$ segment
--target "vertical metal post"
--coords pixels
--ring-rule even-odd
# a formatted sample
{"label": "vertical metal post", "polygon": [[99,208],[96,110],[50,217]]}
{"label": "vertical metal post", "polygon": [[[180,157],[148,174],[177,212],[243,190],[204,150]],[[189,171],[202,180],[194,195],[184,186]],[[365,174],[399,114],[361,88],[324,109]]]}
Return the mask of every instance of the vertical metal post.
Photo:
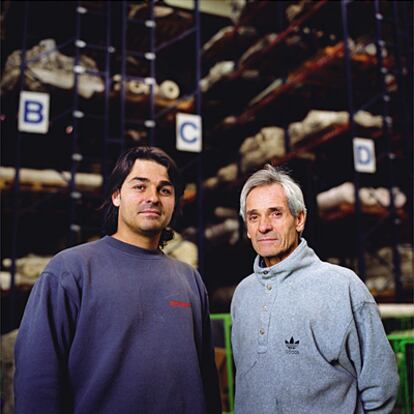
{"label": "vertical metal post", "polygon": [[109,173],[108,169],[109,165],[109,156],[110,124],[109,112],[110,98],[111,79],[110,66],[110,62],[112,50],[111,23],[111,3],[109,0],[106,4],[107,9],[106,24],[106,39],[105,62],[105,85],[104,118],[104,129],[103,136],[104,140],[103,145],[103,155],[101,165],[103,180],[103,190],[105,195],[107,190]]}
{"label": "vertical metal post", "polygon": [[126,101],[126,70],[127,48],[127,38],[128,16],[128,5],[126,0],[123,0],[121,6],[121,78],[120,101],[120,133],[121,151],[124,151],[125,147],[125,123]]}
{"label": "vertical metal post", "polygon": [[[348,23],[348,11],[347,7],[349,2],[348,0],[341,0],[341,11],[343,32],[344,50],[344,59],[347,87],[347,94],[350,130],[350,146],[352,149],[352,140],[355,136],[354,111],[352,73],[350,52],[348,42],[349,38]],[[356,238],[358,258],[359,277],[363,280],[365,280],[365,270],[364,247],[361,220],[361,205],[359,197],[359,191],[360,185],[359,178],[359,173],[355,171],[354,176],[355,217],[356,221]]]}
{"label": "vertical metal post", "polygon": [[[13,208],[12,219],[11,261],[10,274],[10,306],[9,311],[11,327],[14,328],[17,321],[17,295],[15,282],[16,280],[16,272],[17,248],[20,213],[20,180],[21,158],[21,146],[22,136],[21,132],[17,131],[15,151],[15,175],[13,185],[13,200],[12,204]],[[24,90],[25,86],[26,55],[27,47],[28,22],[29,8],[29,3],[27,0],[24,2],[23,23],[22,43],[20,69],[20,93]]]}
{"label": "vertical metal post", "polygon": [[[412,92],[413,63],[412,58],[412,47],[408,44],[406,48],[404,39],[411,39],[411,32],[405,20],[409,15],[408,10],[403,10],[408,4],[393,0],[393,39],[395,50],[395,57],[397,65],[397,72],[398,94],[401,101],[400,109],[401,108],[403,123],[404,153],[408,155],[405,161],[405,173],[408,181],[406,186],[404,186],[404,190],[407,196],[408,211],[413,211],[413,182],[411,154],[413,154],[412,127],[412,117],[409,115],[413,113],[412,106],[412,99],[409,97]],[[410,214],[408,226],[411,230],[413,227],[413,218]],[[405,62],[406,66],[404,66],[402,57],[404,52],[406,52],[407,61]],[[400,19],[400,11],[402,11],[402,19]],[[406,67],[406,75],[403,74]]]}
{"label": "vertical metal post", "polygon": [[394,177],[393,164],[395,156],[392,150],[390,132],[392,121],[389,112],[389,105],[390,97],[387,92],[386,83],[386,76],[388,72],[384,64],[383,53],[385,50],[385,43],[381,35],[381,26],[383,18],[380,8],[379,0],[374,0],[376,31],[376,44],[378,72],[378,80],[380,84],[383,104],[382,108],[383,130],[383,138],[386,144],[386,157],[388,173],[388,188],[390,199],[389,211],[392,228],[392,239],[393,264],[395,288],[395,299],[397,302],[402,300],[401,268],[400,264],[401,260],[398,246],[397,227],[400,221],[397,215],[396,211],[393,188],[394,186]]}
{"label": "vertical metal post", "polygon": [[68,242],[69,246],[73,246],[79,242],[79,236],[80,228],[76,221],[76,210],[78,201],[82,195],[76,189],[76,175],[78,167],[78,163],[81,159],[81,155],[78,152],[79,121],[84,115],[79,109],[79,98],[78,91],[79,73],[82,71],[79,65],[80,61],[80,50],[78,44],[81,35],[80,22],[82,12],[81,2],[78,0],[77,2],[75,28],[75,53],[73,73],[74,78],[73,93],[73,109],[72,113],[73,117],[72,147],[71,162],[71,175],[69,183],[70,204],[69,211],[69,238]]}
{"label": "vertical metal post", "polygon": [[149,50],[151,57],[149,61],[150,69],[150,76],[153,81],[150,85],[149,106],[149,119],[150,123],[147,127],[148,131],[148,139],[149,145],[153,146],[156,145],[155,136],[155,96],[154,96],[156,80],[155,50],[156,42],[156,30],[154,8],[154,0],[149,1],[149,16],[152,23],[149,27],[150,35],[149,37],[150,41]]}
{"label": "vertical metal post", "polygon": [[[203,147],[202,150],[197,156],[197,168],[198,172],[197,183],[197,206],[198,228],[197,245],[198,243],[198,267],[201,274],[204,275],[205,267],[205,239],[204,208],[203,169]],[[194,0],[194,13],[195,35],[195,55],[196,59],[195,66],[195,79],[196,85],[194,98],[195,106],[195,114],[201,115],[201,94],[200,90],[201,68],[201,57],[200,52],[201,34],[199,4],[199,0]]]}

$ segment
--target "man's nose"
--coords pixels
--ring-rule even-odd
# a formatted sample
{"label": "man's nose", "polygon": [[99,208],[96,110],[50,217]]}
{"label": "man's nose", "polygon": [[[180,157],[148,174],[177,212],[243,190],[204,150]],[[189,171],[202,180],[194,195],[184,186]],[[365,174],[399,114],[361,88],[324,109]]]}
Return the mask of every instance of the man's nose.
{"label": "man's nose", "polygon": [[158,189],[155,187],[150,187],[147,189],[146,196],[146,201],[155,204],[159,203],[159,196]]}
{"label": "man's nose", "polygon": [[269,218],[267,217],[262,217],[260,220],[259,224],[259,228],[258,228],[261,233],[265,233],[271,230],[272,228],[271,222]]}

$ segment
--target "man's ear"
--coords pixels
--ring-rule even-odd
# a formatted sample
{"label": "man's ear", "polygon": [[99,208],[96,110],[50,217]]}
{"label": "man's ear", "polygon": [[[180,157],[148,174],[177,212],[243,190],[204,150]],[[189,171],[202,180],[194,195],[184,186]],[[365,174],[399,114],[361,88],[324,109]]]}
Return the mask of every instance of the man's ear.
{"label": "man's ear", "polygon": [[301,211],[296,218],[296,231],[299,233],[301,233],[304,229],[306,218],[306,213],[303,211]]}
{"label": "man's ear", "polygon": [[120,191],[118,188],[112,195],[112,202],[115,207],[119,207],[120,205]]}

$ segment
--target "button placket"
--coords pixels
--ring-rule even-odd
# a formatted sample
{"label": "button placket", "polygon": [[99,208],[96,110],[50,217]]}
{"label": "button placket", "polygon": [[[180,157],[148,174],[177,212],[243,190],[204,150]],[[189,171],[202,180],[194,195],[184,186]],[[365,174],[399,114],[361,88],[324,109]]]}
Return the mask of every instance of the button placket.
{"label": "button placket", "polygon": [[[271,282],[267,282],[264,287],[264,293],[263,300],[261,304],[260,315],[260,324],[258,328],[258,336],[259,352],[266,352],[267,348],[268,336],[268,330],[270,322],[270,314],[271,304],[273,301],[273,285]],[[266,274],[266,270],[262,273]]]}

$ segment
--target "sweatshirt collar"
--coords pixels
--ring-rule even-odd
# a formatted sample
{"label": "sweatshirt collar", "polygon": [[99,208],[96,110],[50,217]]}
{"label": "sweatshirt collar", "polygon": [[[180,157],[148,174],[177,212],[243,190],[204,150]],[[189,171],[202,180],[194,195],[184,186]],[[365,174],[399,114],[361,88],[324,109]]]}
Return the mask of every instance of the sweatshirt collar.
{"label": "sweatshirt collar", "polygon": [[280,262],[270,267],[262,266],[265,262],[261,256],[256,256],[254,263],[254,272],[260,281],[264,281],[277,276],[279,279],[283,279],[289,276],[293,272],[308,266],[316,260],[319,260],[313,250],[309,248],[305,239],[301,238],[299,245],[296,248],[289,256]]}
{"label": "sweatshirt collar", "polygon": [[149,259],[153,259],[163,257],[164,253],[160,249],[150,250],[142,248],[136,246],[119,240],[110,236],[106,236],[102,239],[112,247],[122,251],[136,256],[142,258]]}

